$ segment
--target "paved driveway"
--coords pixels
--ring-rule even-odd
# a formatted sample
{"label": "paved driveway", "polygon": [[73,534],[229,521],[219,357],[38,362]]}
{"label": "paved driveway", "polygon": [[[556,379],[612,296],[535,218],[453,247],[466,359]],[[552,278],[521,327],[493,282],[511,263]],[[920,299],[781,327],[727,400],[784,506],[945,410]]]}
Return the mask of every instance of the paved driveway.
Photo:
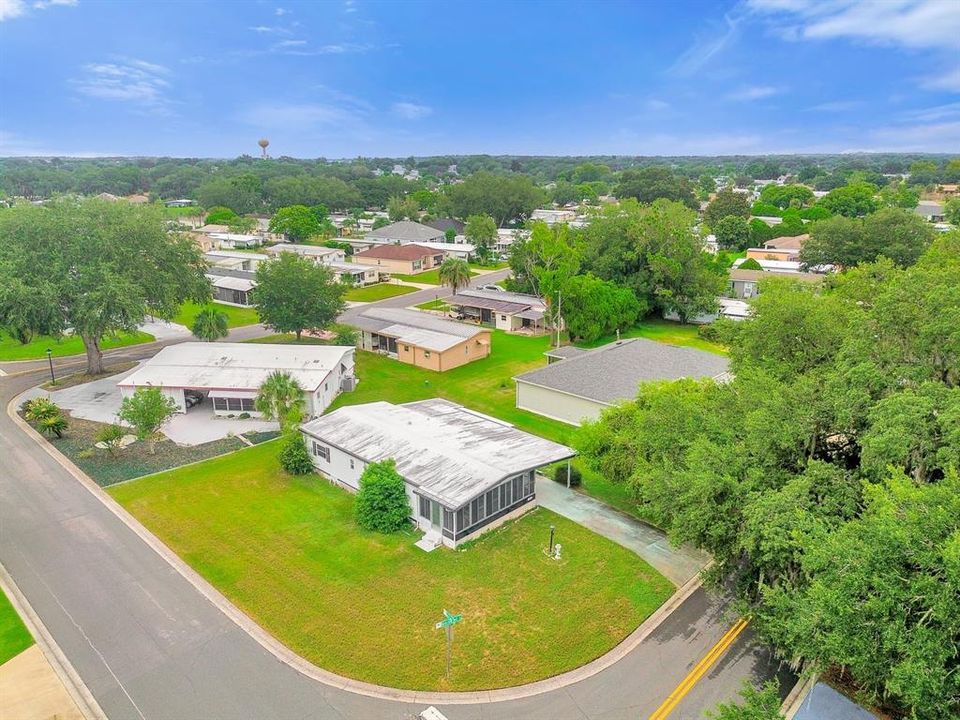
{"label": "paved driveway", "polygon": [[536,489],[539,504],[592,530],[635,552],[661,573],[677,585],[682,585],[699,572],[709,560],[708,555],[694,548],[685,546],[679,547],[672,545],[662,531],[632,518],[582,493],[570,489],[552,480],[540,476],[537,480]]}

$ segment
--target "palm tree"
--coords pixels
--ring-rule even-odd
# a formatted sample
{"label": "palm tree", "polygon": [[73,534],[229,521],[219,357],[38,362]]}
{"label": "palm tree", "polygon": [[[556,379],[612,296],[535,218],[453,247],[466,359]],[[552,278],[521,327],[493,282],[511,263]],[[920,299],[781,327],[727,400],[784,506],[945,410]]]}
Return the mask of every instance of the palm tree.
{"label": "palm tree", "polygon": [[452,294],[456,295],[458,290],[468,286],[471,278],[471,273],[468,263],[463,259],[448,257],[442,263],[439,270],[439,279],[443,285],[450,287]]}
{"label": "palm tree", "polygon": [[298,424],[303,416],[304,405],[303,390],[294,378],[289,374],[280,370],[272,372],[261,385],[255,401],[255,406],[265,419],[278,421],[283,428]]}
{"label": "palm tree", "polygon": [[192,327],[192,333],[199,339],[203,341],[212,342],[223,338],[228,335],[228,318],[227,314],[213,307],[208,307],[203,309],[197,314]]}

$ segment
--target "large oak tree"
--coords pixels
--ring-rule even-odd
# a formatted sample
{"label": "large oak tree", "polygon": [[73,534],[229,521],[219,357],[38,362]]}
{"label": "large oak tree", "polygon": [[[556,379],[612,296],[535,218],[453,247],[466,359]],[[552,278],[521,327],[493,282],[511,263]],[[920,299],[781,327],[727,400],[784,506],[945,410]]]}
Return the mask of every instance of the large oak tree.
{"label": "large oak tree", "polygon": [[57,335],[72,331],[82,338],[87,356],[88,374],[104,372],[100,342],[106,334],[135,331],[147,315],[171,319],[185,300],[204,302],[210,298],[210,286],[204,275],[206,265],[193,241],[167,228],[160,208],[99,200],[66,197],[38,206],[23,204],[0,212],[0,323],[23,341],[33,333]]}

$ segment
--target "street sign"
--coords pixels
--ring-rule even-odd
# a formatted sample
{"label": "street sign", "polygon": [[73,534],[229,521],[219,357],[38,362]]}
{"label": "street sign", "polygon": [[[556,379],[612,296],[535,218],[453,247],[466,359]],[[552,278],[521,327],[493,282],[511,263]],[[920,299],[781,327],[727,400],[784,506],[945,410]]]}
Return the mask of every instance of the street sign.
{"label": "street sign", "polygon": [[435,624],[435,629],[445,629],[446,633],[447,646],[446,661],[446,674],[449,679],[450,674],[452,650],[453,626],[457,623],[463,620],[462,614],[453,615],[445,609],[443,610],[444,618]]}
{"label": "street sign", "polygon": [[440,629],[450,627],[463,620],[462,614],[453,615],[444,609],[443,611],[444,615],[444,619],[435,624],[435,629]]}

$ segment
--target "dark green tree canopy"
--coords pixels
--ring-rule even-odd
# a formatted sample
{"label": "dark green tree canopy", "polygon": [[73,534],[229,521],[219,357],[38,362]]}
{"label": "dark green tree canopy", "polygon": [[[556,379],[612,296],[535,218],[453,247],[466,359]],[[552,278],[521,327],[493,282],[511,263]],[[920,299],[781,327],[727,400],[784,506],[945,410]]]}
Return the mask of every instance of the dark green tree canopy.
{"label": "dark green tree canopy", "polygon": [[725,217],[734,216],[745,219],[750,217],[751,209],[748,194],[735,192],[732,188],[725,188],[719,192],[709,204],[704,212],[704,222],[715,231],[718,223]]}
{"label": "dark green tree canopy", "polygon": [[256,275],[257,285],[252,292],[252,298],[262,322],[278,332],[294,332],[299,338],[303,330],[327,328],[345,308],[343,298],[346,287],[337,281],[330,268],[317,264],[310,259],[291,253],[281,253],[277,259],[259,264]]}
{"label": "dark green tree canopy", "polygon": [[639,170],[627,170],[622,173],[618,183],[614,189],[614,194],[619,198],[633,198],[642,203],[651,203],[656,200],[661,199],[676,201],[681,203],[692,209],[696,209],[698,205],[689,180],[682,176],[676,175],[666,168],[660,167],[649,167]]}
{"label": "dark green tree canopy", "polygon": [[0,245],[0,325],[12,328],[14,335],[21,338],[35,332],[57,335],[70,328],[82,338],[87,352],[89,374],[101,374],[103,369],[99,343],[105,335],[122,331],[134,331],[148,315],[171,319],[185,300],[204,302],[210,298],[210,285],[204,275],[206,265],[192,240],[168,229],[161,209],[152,206],[67,197],[40,206],[18,205],[0,213],[0,234],[5,239]]}
{"label": "dark green tree canopy", "polygon": [[467,178],[464,182],[449,186],[446,191],[446,197],[452,216],[465,220],[468,216],[486,214],[493,218],[497,226],[501,227],[516,220],[528,217],[534,209],[543,205],[546,199],[543,191],[536,187],[528,176],[512,174],[508,175],[496,175],[485,172],[479,172]]}

